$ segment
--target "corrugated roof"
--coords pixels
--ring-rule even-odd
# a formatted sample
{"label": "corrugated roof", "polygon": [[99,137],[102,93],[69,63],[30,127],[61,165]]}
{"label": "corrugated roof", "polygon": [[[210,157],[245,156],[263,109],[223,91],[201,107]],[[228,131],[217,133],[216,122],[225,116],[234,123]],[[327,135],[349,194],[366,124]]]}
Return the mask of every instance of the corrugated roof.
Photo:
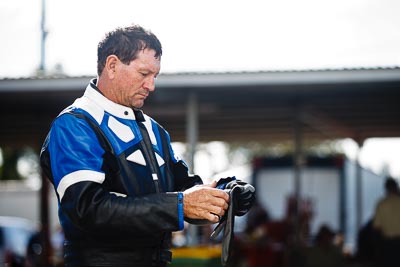
{"label": "corrugated roof", "polygon": [[[150,96],[144,107],[145,112],[152,116],[169,130],[174,141],[185,141],[186,137],[187,108],[189,96],[194,93],[198,102],[199,126],[199,141],[223,140],[228,141],[251,141],[274,142],[293,139],[293,122],[300,117],[302,133],[306,141],[350,137],[361,141],[370,137],[400,137],[400,67],[370,68],[293,71],[229,72],[219,73],[166,73],[159,76],[155,93]],[[38,145],[43,139],[51,122],[60,111],[81,95],[91,77],[83,76],[80,77],[53,77],[10,79],[0,80],[0,124],[0,146],[7,144],[29,142]]]}
{"label": "corrugated roof", "polygon": [[[220,86],[255,85],[292,84],[339,83],[358,82],[395,81],[399,79],[400,73],[400,67],[396,66],[392,67],[356,68],[328,69],[300,70],[268,71],[260,71],[252,72],[248,71],[234,72],[198,72],[164,73],[160,74],[157,80],[157,87],[187,87]],[[59,87],[72,90],[79,88],[94,76],[76,76],[52,75],[50,76],[38,76],[14,78],[6,78],[0,79],[0,91],[19,90],[25,91],[40,90],[53,90]]]}

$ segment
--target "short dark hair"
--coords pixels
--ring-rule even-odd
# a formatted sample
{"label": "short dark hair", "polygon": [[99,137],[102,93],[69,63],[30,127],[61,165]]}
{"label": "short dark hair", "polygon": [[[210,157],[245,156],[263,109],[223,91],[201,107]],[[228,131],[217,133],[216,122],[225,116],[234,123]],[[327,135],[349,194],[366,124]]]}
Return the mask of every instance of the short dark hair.
{"label": "short dark hair", "polygon": [[134,25],[122,28],[117,28],[114,30],[109,32],[105,35],[104,39],[99,42],[98,46],[97,73],[100,76],[105,66],[106,60],[109,55],[116,55],[123,63],[128,65],[132,60],[136,59],[138,52],[147,48],[155,50],[155,57],[161,57],[162,53],[162,47],[158,38],[150,31],[138,25]]}

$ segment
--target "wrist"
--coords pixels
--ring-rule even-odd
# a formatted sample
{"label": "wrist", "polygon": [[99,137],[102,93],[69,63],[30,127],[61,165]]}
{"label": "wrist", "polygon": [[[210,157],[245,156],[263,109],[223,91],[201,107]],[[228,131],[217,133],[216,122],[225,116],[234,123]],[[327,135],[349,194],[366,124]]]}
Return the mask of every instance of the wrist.
{"label": "wrist", "polygon": [[177,193],[178,203],[178,224],[179,230],[183,230],[184,228],[184,196],[183,192],[179,192]]}

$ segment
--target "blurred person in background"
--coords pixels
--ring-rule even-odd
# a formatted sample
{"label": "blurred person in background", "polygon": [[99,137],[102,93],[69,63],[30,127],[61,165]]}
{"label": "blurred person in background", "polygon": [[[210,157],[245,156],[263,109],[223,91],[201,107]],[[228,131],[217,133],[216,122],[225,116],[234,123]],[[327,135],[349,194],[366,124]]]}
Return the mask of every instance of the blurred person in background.
{"label": "blurred person in background", "polygon": [[371,218],[362,226],[358,233],[357,240],[357,249],[354,260],[359,263],[366,267],[369,266],[374,266],[377,259],[378,250],[378,246],[380,239],[380,233],[373,226],[373,218]]}
{"label": "blurred person in background", "polygon": [[311,247],[307,248],[305,252],[304,267],[345,267],[345,258],[339,245],[335,244],[335,238],[336,234],[327,224],[322,224],[319,229],[315,237],[314,243]]}
{"label": "blurred person in background", "polygon": [[27,254],[25,263],[25,267],[41,267],[45,266],[44,262],[43,249],[43,243],[44,245],[43,236],[43,231],[39,231],[30,237],[27,247]]}
{"label": "blurred person in background", "polygon": [[400,266],[400,196],[399,187],[397,181],[391,177],[388,177],[385,181],[384,186],[386,194],[383,198],[378,201],[373,221],[373,227],[380,233],[381,239],[379,251],[379,266]]}

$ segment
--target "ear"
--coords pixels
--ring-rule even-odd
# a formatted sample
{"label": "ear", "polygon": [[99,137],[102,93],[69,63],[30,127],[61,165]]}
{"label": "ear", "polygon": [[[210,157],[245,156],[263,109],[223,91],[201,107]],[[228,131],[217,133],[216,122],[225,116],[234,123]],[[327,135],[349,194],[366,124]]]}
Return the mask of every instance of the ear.
{"label": "ear", "polygon": [[104,70],[102,71],[105,71],[109,79],[113,79],[115,77],[116,69],[117,65],[119,61],[118,57],[115,55],[109,55],[106,60]]}

